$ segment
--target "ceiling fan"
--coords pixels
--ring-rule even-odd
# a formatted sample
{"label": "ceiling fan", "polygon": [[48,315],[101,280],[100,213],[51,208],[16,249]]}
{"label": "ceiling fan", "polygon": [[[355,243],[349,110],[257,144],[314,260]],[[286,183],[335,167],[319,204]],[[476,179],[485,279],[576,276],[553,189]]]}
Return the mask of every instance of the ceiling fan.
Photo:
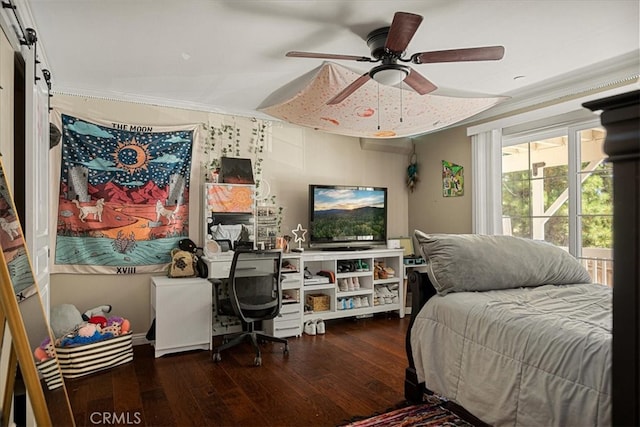
{"label": "ceiling fan", "polygon": [[382,84],[393,86],[403,81],[422,96],[437,89],[436,85],[410,67],[399,63],[399,61],[415,64],[472,61],[501,60],[504,54],[504,46],[493,46],[413,53],[409,58],[403,58],[406,48],[423,20],[423,16],[405,12],[396,12],[390,27],[379,28],[369,33],[367,37],[367,42],[373,58],[361,56],[292,51],[285,53],[287,57],[321,58],[323,59],[350,60],[362,62],[382,62],[354,81],[326,103],[330,105],[339,104],[372,78]]}

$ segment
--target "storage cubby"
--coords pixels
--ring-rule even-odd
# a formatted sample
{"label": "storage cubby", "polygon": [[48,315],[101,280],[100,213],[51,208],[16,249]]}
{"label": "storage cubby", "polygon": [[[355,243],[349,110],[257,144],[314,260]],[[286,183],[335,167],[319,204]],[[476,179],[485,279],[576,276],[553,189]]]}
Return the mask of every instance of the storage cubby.
{"label": "storage cubby", "polygon": [[[402,277],[402,262],[403,254],[402,250],[388,249],[372,249],[359,251],[308,251],[303,253],[302,259],[304,266],[313,277],[304,281],[303,292],[305,296],[305,307],[303,322],[314,319],[328,319],[355,316],[365,316],[376,312],[397,311],[400,317],[404,317]],[[320,311],[316,310],[311,311],[307,303],[306,295],[317,295],[319,294],[327,295],[329,299],[329,309]],[[333,273],[333,282],[317,283],[317,276],[323,271],[329,271]],[[388,292],[393,294],[388,303],[386,298],[383,304],[376,304],[379,299],[375,291],[383,291],[383,287],[388,289],[384,293]],[[388,269],[384,274],[375,274],[375,265]]]}

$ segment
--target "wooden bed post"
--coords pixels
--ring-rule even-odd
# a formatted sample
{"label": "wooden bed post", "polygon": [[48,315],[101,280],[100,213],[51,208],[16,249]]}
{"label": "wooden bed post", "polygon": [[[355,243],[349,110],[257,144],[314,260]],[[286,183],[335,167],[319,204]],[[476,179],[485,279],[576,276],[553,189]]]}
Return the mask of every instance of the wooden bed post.
{"label": "wooden bed post", "polygon": [[412,295],[411,319],[407,331],[405,342],[406,351],[408,362],[408,366],[405,371],[405,385],[404,389],[405,399],[410,402],[421,402],[423,399],[423,394],[427,391],[424,383],[419,383],[412,354],[411,343],[411,330],[417,315],[428,299],[435,295],[436,292],[428,278],[427,274],[417,271],[411,271],[408,276],[408,283],[411,289]]}
{"label": "wooden bed post", "polygon": [[607,132],[604,146],[604,150],[613,164],[614,176],[614,221],[613,225],[614,255],[612,386],[612,424],[618,426],[640,426],[640,233],[640,90],[582,104],[592,111],[602,110],[601,121]]}

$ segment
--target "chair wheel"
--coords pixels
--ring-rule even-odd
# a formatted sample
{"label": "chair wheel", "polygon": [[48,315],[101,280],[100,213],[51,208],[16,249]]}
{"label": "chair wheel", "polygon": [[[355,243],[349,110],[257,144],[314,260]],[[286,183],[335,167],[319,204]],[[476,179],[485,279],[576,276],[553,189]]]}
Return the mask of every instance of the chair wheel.
{"label": "chair wheel", "polygon": [[262,362],[262,358],[260,356],[256,356],[258,357],[255,357],[254,362],[254,366],[261,366]]}
{"label": "chair wheel", "polygon": [[217,353],[214,353],[213,357],[213,361],[215,362],[219,362],[221,361],[221,357],[220,353],[216,352]]}

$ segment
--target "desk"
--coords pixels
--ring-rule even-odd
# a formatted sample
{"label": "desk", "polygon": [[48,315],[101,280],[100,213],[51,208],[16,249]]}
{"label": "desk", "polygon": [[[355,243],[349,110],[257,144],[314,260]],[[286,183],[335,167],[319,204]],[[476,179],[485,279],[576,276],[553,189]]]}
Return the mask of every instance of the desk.
{"label": "desk", "polygon": [[[282,284],[283,302],[280,314],[275,319],[264,321],[263,326],[266,333],[279,337],[301,336],[302,332],[302,315],[303,309],[301,301],[302,274],[303,268],[301,254],[287,254],[282,255],[283,264],[290,264],[295,266],[295,272],[288,271],[282,274]],[[234,252],[227,252],[211,258],[205,257],[201,258],[207,263],[210,278],[224,279],[229,276]],[[217,315],[215,304],[215,297],[213,300],[212,335],[217,336],[242,331],[242,325],[237,317]]]}

